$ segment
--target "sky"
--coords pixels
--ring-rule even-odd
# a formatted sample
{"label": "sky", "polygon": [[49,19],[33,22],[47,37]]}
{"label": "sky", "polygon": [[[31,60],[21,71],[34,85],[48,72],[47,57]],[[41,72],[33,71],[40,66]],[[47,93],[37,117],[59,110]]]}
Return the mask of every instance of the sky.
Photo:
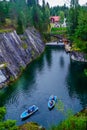
{"label": "sky", "polygon": [[[64,5],[64,2],[67,6],[69,2],[67,2],[71,0],[45,0],[46,3],[47,1],[50,5],[50,7],[56,6],[58,5],[62,6],[60,5]],[[79,0],[79,4],[82,5],[86,3],[87,1],[87,0]],[[40,4],[42,3],[42,0],[39,0]]]}

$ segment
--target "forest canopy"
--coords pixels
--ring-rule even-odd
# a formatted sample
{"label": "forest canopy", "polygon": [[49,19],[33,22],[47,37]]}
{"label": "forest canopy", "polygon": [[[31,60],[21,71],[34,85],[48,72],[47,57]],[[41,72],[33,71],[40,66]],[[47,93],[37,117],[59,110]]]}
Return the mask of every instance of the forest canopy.
{"label": "forest canopy", "polygon": [[66,18],[67,30],[67,34],[69,34],[69,36],[74,42],[76,47],[81,49],[83,51],[87,52],[87,4],[86,4],[82,6],[79,5],[79,0],[70,0],[70,7],[67,7],[65,3],[63,6],[50,7],[49,3],[47,2],[46,4],[45,0],[42,0],[42,5],[39,4],[39,0],[13,0],[5,1],[7,0],[4,0],[0,1],[0,32],[3,32],[3,28],[6,29],[11,30],[9,29],[14,29],[16,30],[18,34],[22,34],[27,27],[29,26],[33,26],[38,30],[39,30],[41,34],[47,33],[50,32],[50,27],[51,29],[50,22],[50,16],[60,16],[60,22],[62,25],[64,18]]}

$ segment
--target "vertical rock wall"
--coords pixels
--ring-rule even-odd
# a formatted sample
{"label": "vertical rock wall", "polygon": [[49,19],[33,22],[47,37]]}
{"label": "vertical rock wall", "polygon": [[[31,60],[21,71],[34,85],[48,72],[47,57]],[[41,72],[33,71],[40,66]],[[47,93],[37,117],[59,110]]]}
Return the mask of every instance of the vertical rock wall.
{"label": "vertical rock wall", "polygon": [[26,66],[28,64],[34,59],[41,54],[44,50],[44,43],[42,41],[40,34],[33,28],[28,28],[23,35],[19,36],[17,35],[16,31],[9,33],[0,34],[0,72],[3,76],[4,77],[3,81],[1,77],[0,81],[0,85],[7,80],[7,81],[12,80],[18,77],[18,76],[21,72]]}

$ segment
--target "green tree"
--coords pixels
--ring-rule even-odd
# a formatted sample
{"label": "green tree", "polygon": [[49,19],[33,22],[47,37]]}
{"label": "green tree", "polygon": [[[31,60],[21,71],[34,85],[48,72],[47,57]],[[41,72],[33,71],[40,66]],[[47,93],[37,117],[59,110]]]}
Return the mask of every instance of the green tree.
{"label": "green tree", "polygon": [[32,18],[33,24],[38,30],[39,26],[39,19],[40,21],[39,16],[39,11],[37,6],[33,6],[32,13]]}
{"label": "green tree", "polygon": [[45,4],[45,1],[43,0],[42,9],[42,28],[43,32],[49,31],[48,30],[50,22],[49,20],[50,14],[49,4],[47,4],[49,3]]}
{"label": "green tree", "polygon": [[50,10],[50,15],[52,16],[56,16],[54,15],[59,16],[60,15],[60,11],[63,11],[64,13],[64,17],[67,17],[68,11],[69,10],[67,6],[66,5],[65,3],[63,6],[59,6],[51,7]]}
{"label": "green tree", "polygon": [[0,121],[2,121],[4,116],[6,113],[6,111],[5,107],[0,107]]}
{"label": "green tree", "polygon": [[79,12],[78,21],[78,25],[76,30],[76,34],[75,32],[77,38],[81,38],[82,40],[87,41],[87,10],[81,9]]}
{"label": "green tree", "polygon": [[68,30],[70,34],[71,35],[75,33],[75,29],[77,28],[78,22],[78,17],[79,5],[78,0],[71,0],[70,8],[69,12],[68,23]]}
{"label": "green tree", "polygon": [[13,1],[14,2],[9,2],[10,6],[10,19],[13,20],[14,20],[15,24],[18,23],[18,19],[20,19],[18,18],[19,16],[21,21],[24,29],[25,27],[26,29],[27,24],[29,20],[29,14],[28,16],[29,10],[25,0],[20,1],[22,0],[15,0],[15,2]]}
{"label": "green tree", "polygon": [[81,51],[87,53],[87,10],[85,8],[81,8],[79,11],[78,20],[78,25],[75,31],[75,35],[74,39],[73,37],[76,48],[79,48],[80,50]]}
{"label": "green tree", "polygon": [[6,110],[5,107],[0,107],[0,130],[18,130],[18,127],[16,125],[16,121],[12,120],[3,121],[4,115],[6,114]]}
{"label": "green tree", "polygon": [[2,1],[0,1],[0,23],[1,25],[5,24],[5,20],[9,15],[9,5],[7,1],[6,3],[6,0]]}
{"label": "green tree", "polygon": [[27,2],[28,6],[32,6],[36,5],[36,0],[27,0]]}
{"label": "green tree", "polygon": [[10,0],[10,2],[16,2],[16,0]]}
{"label": "green tree", "polygon": [[62,11],[59,12],[60,19],[61,25],[64,21],[64,12]]}
{"label": "green tree", "polygon": [[23,34],[24,31],[22,22],[20,16],[19,16],[17,20],[17,26],[16,30],[18,34]]}

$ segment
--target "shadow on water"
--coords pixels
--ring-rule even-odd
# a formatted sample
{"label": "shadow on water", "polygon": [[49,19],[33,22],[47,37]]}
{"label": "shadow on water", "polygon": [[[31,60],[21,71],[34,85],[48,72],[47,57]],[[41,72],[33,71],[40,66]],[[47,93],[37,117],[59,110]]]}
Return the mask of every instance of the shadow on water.
{"label": "shadow on water", "polygon": [[66,79],[67,83],[67,87],[68,89],[69,95],[71,98],[76,97],[81,100],[80,101],[80,102],[84,109],[84,107],[87,107],[87,78],[84,74],[84,69],[86,69],[87,68],[87,64],[84,63],[74,62],[71,61],[70,64],[69,69],[68,73],[69,72]]}

